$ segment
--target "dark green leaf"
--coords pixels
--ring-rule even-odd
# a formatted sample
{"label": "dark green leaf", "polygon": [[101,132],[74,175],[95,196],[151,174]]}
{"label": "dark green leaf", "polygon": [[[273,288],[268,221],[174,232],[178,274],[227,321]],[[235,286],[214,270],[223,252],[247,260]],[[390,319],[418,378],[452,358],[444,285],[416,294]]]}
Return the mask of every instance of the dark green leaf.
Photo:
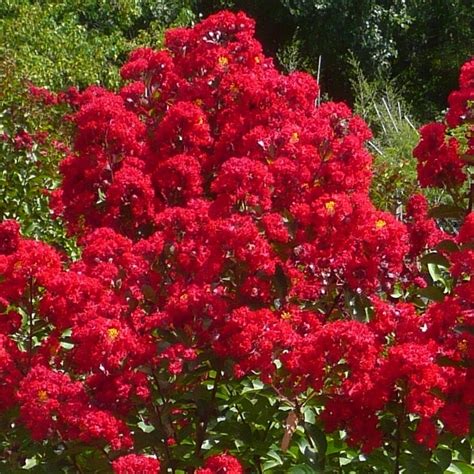
{"label": "dark green leaf", "polygon": [[457,206],[449,205],[444,205],[444,204],[434,208],[430,210],[429,215],[430,217],[439,218],[460,218],[464,217],[465,213],[465,209]]}

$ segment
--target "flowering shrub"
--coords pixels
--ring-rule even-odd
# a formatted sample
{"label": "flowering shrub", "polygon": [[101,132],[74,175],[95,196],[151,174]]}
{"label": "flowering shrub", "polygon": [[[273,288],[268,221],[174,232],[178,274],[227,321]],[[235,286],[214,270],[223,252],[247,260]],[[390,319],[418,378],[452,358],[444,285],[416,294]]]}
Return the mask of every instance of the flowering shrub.
{"label": "flowering shrub", "polygon": [[[474,286],[470,278],[473,268],[474,215],[469,212],[457,236],[438,230],[421,195],[412,198],[406,224],[375,208],[367,196],[371,178],[371,157],[364,145],[371,131],[346,105],[329,102],[317,107],[318,84],[306,73],[279,74],[254,37],[254,23],[246,15],[221,12],[188,29],[169,30],[164,50],[138,49],[121,69],[127,83],[117,93],[95,86],[69,96],[75,130],[72,150],[61,163],[62,184],[50,200],[55,213],[66,220],[70,234],[77,235],[83,254],[72,262],[46,244],[21,237],[17,223],[7,220],[0,225],[1,387],[3,414],[8,424],[10,442],[33,443],[36,453],[26,465],[56,462],[54,469],[70,465],[80,472],[185,472],[210,473],[334,471],[360,472],[362,461],[396,472],[411,462],[423,471],[438,461],[468,465],[464,450],[473,400],[472,355]],[[472,82],[472,69],[464,66],[465,84]],[[62,456],[52,461],[53,447]],[[10,461],[24,466],[22,457]]]}

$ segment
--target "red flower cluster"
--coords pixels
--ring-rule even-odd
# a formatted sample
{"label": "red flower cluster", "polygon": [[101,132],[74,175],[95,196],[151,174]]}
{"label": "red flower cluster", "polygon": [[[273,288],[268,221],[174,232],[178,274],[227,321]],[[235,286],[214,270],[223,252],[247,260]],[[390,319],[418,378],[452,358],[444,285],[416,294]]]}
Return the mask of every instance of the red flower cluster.
{"label": "red flower cluster", "polygon": [[67,375],[53,371],[39,364],[31,369],[28,374],[21,382],[17,394],[17,398],[20,404],[20,416],[24,423],[30,430],[33,438],[40,440],[50,437],[60,436],[61,440],[80,440],[86,442],[90,442],[94,440],[104,440],[114,449],[129,448],[132,444],[129,432],[124,422],[117,419],[109,412],[91,407],[83,385],[79,382],[73,382]]}
{"label": "red flower cluster", "polygon": [[232,456],[227,454],[223,454],[219,455],[211,456],[207,458],[203,468],[197,469],[194,474],[243,474],[244,470],[238,460]]}
{"label": "red flower cluster", "polygon": [[[449,104],[449,109],[445,117],[445,123],[431,123],[424,126],[420,129],[421,138],[420,142],[412,153],[418,159],[418,176],[421,186],[428,187],[456,186],[463,183],[466,179],[465,167],[469,161],[465,158],[474,158],[474,58],[462,65],[459,82],[460,89],[451,93],[448,100]],[[465,143],[460,143],[459,136],[453,133],[459,127],[463,128]]]}
{"label": "red flower cluster", "polygon": [[147,456],[131,454],[117,458],[112,464],[113,470],[115,474],[158,474],[160,471],[160,464],[158,460]]}
{"label": "red flower cluster", "polygon": [[[415,256],[440,239],[420,197],[412,199],[409,227],[374,207],[368,196],[372,160],[363,143],[371,136],[366,124],[343,104],[327,103],[317,107],[318,84],[306,73],[279,74],[254,38],[254,22],[244,15],[222,12],[191,28],[168,31],[165,50],[140,49],[132,53],[121,74],[129,82],[117,94],[94,86],[72,96],[76,129],[73,151],[61,162],[62,185],[52,198],[55,212],[65,218],[70,232],[79,236],[83,256],[75,262],[62,262],[58,253],[46,244],[21,238],[16,224],[8,221],[0,225],[0,302],[4,320],[0,326],[1,398],[20,405],[21,419],[36,439],[58,437],[125,450],[131,448],[139,410],[154,410],[152,395],[162,381],[176,391],[187,390],[177,377],[216,356],[232,361],[236,378],[255,373],[295,398],[310,389],[324,395],[326,401],[322,418],[328,430],[347,429],[348,441],[369,451],[384,442],[378,419],[395,403],[402,404],[404,412],[420,418],[416,439],[433,447],[436,441],[437,419],[452,433],[464,435],[472,402],[472,370],[463,364],[444,366],[439,358],[462,362],[472,358],[472,336],[457,329],[460,324],[473,326],[474,286],[467,276],[473,273],[473,219],[469,216],[458,237],[459,251],[451,256],[458,283],[453,294],[421,315],[412,303],[389,304],[385,298],[404,271],[407,255]],[[445,129],[433,126],[416,152],[426,157],[431,174],[433,150],[445,157],[458,150],[441,139]],[[116,473],[158,472],[159,461],[142,455],[126,455],[112,462]],[[240,473],[244,470],[231,455],[210,456],[199,473]],[[183,406],[173,410],[163,446],[179,445]],[[35,340],[19,321],[18,308],[42,328]],[[364,317],[356,312],[356,303],[371,300]],[[451,166],[448,176],[457,181],[461,171]],[[461,83],[470,88],[468,67]],[[26,340],[20,350],[14,341]]]}
{"label": "red flower cluster", "polygon": [[428,215],[428,203],[425,197],[420,194],[414,194],[409,199],[407,206],[407,216],[408,220],[407,224],[409,232],[411,248],[410,253],[414,256],[422,254],[424,250],[433,248],[441,241],[449,237],[437,227],[435,220]]}

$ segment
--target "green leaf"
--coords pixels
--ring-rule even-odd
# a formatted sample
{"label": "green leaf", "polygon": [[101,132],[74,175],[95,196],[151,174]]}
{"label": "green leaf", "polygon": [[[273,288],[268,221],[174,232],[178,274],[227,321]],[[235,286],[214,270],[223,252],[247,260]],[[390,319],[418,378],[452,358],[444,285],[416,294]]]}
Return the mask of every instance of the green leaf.
{"label": "green leaf", "polygon": [[140,421],[137,425],[142,431],[146,433],[150,433],[154,431],[155,429],[156,428],[152,425],[147,424],[142,421]]}
{"label": "green leaf", "polygon": [[423,465],[418,460],[414,455],[405,454],[400,457],[401,465],[405,467],[406,471],[405,472],[409,474],[418,474],[426,472],[426,471]]}
{"label": "green leaf", "polygon": [[38,465],[38,461],[36,457],[37,456],[35,456],[31,458],[27,458],[22,468],[26,470],[29,470]]}
{"label": "green leaf", "polygon": [[452,240],[447,239],[442,241],[436,245],[437,250],[442,250],[450,252],[454,252],[459,250],[459,246]]}
{"label": "green leaf", "polygon": [[459,453],[462,460],[469,464],[471,464],[472,460],[472,449],[471,444],[469,439],[465,438],[465,439],[455,441],[453,445],[454,449],[456,449]]}
{"label": "green leaf", "polygon": [[280,465],[282,464],[274,460],[272,460],[264,462],[263,467],[263,471],[269,471],[273,472],[272,470],[276,467],[282,466]]}
{"label": "green leaf", "polygon": [[441,254],[437,252],[432,252],[425,255],[421,258],[421,262],[426,265],[430,264],[434,264],[439,266],[441,267],[448,268],[450,267],[450,263],[448,259]]}
{"label": "green leaf", "polygon": [[314,410],[309,407],[305,407],[304,410],[304,421],[310,424],[314,424],[316,421],[316,417],[314,411]]}
{"label": "green leaf", "polygon": [[341,452],[344,451],[345,447],[343,442],[339,439],[338,439],[333,436],[331,436],[328,441],[328,445],[326,453],[328,455]]}
{"label": "green leaf", "polygon": [[465,463],[460,461],[454,461],[449,467],[446,472],[448,472],[458,474],[474,474],[474,466]]}
{"label": "green leaf", "polygon": [[420,289],[416,292],[421,296],[433,301],[440,301],[444,299],[444,295],[442,290],[439,288],[432,285],[422,289]]}
{"label": "green leaf", "polygon": [[316,425],[306,422],[304,424],[304,430],[306,435],[311,438],[316,445],[318,450],[318,454],[323,457],[325,455],[328,445],[325,433]]}
{"label": "green leaf", "polygon": [[466,212],[464,208],[458,206],[448,205],[444,204],[433,208],[429,211],[429,217],[440,218],[463,218]]}
{"label": "green leaf", "polygon": [[292,467],[288,470],[288,474],[313,474],[317,472],[316,470],[304,464],[299,464]]}
{"label": "green leaf", "polygon": [[450,449],[444,448],[438,448],[435,452],[435,457],[437,461],[438,466],[444,471],[445,470],[450,466],[452,459],[452,452]]}
{"label": "green leaf", "polygon": [[264,471],[274,469],[272,468],[278,467],[283,465],[283,461],[279,454],[275,451],[274,450],[270,450],[265,456],[270,458],[270,459],[264,462],[263,467]]}
{"label": "green leaf", "polygon": [[368,456],[367,462],[375,468],[380,470],[380,472],[393,472],[394,466],[389,456],[385,455],[387,454],[381,450],[376,450]]}

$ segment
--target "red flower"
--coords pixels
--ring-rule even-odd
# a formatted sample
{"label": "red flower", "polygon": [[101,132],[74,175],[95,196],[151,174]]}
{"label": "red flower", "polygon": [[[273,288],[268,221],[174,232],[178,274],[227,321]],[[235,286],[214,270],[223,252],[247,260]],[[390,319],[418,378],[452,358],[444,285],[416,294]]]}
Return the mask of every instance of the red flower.
{"label": "red flower", "polygon": [[160,471],[160,463],[157,459],[143,455],[129,454],[115,459],[112,463],[113,472],[116,474],[158,474]]}
{"label": "red flower", "polygon": [[446,126],[439,123],[432,123],[423,126],[420,130],[421,140],[417,146],[413,151],[413,155],[418,159],[418,176],[420,183],[423,187],[439,187],[447,185],[458,185],[463,183],[466,178],[463,168],[464,164],[460,158],[458,150],[459,146],[456,138],[446,138]]}
{"label": "red flower", "polygon": [[195,474],[243,474],[244,470],[238,460],[234,457],[230,455],[226,454],[218,454],[220,455],[209,456],[206,460],[203,468],[195,470]]}

